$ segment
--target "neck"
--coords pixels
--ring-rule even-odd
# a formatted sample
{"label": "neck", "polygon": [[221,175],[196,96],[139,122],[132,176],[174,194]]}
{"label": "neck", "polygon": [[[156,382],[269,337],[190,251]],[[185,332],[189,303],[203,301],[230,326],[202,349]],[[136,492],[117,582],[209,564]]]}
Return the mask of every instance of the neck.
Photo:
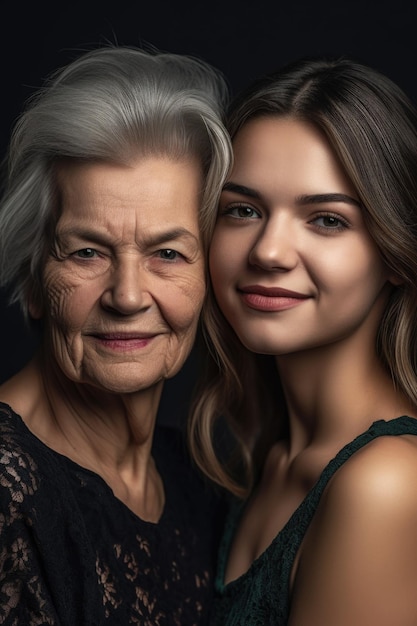
{"label": "neck", "polygon": [[72,382],[58,372],[53,364],[37,356],[18,374],[1,387],[0,399],[10,404],[15,411],[20,414],[30,430],[48,446],[84,466],[95,471],[105,467],[109,471],[120,469],[130,464],[136,466],[146,466],[150,458],[152,440],[163,383],[162,382],[149,389],[131,394],[117,395]]}
{"label": "neck", "polygon": [[0,387],[0,400],[10,405],[21,417],[31,432],[50,448],[69,458],[76,463],[100,475],[111,488],[116,497],[143,519],[154,522],[158,521],[162,512],[165,500],[163,484],[151,455],[152,442],[158,406],[163,385],[162,381],[153,387],[137,393],[116,395],[84,385],[75,384],[59,373],[52,363],[44,362],[36,356],[23,370]]}
{"label": "neck", "polygon": [[405,413],[413,415],[413,408],[403,394],[396,390],[390,377],[375,354],[374,342],[366,338],[362,332],[355,337],[305,352],[277,357],[277,364],[287,403],[289,419],[289,439],[290,453],[294,455],[309,446],[325,446],[333,440],[336,448],[346,443],[369,427],[376,419],[391,419]]}

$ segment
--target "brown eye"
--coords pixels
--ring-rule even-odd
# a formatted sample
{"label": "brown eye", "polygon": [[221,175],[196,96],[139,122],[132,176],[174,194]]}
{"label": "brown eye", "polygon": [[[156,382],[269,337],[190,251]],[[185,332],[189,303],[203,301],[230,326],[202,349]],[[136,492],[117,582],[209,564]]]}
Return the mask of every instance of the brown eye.
{"label": "brown eye", "polygon": [[349,227],[348,223],[343,219],[339,216],[330,214],[323,214],[315,217],[310,223],[314,225],[318,229],[322,231],[338,231],[336,232],[342,231]]}
{"label": "brown eye", "polygon": [[229,206],[223,211],[223,215],[225,215],[239,219],[259,219],[261,216],[259,212],[249,205],[245,205],[241,205]]}
{"label": "brown eye", "polygon": [[332,216],[322,216],[324,217],[320,218],[322,221],[322,225],[326,227],[333,228],[338,227],[340,224],[340,220]]}
{"label": "brown eye", "polygon": [[252,208],[244,206],[237,208],[237,211],[239,215],[239,216],[244,218],[253,217],[254,213],[254,211]]}

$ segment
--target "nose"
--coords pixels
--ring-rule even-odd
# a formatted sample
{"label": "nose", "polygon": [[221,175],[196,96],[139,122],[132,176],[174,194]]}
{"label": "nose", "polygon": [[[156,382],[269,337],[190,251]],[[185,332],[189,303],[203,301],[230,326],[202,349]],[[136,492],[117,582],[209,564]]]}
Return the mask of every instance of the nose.
{"label": "nose", "polygon": [[256,239],[250,251],[249,258],[249,263],[254,266],[264,270],[273,271],[288,271],[294,268],[298,260],[298,256],[296,244],[296,233],[290,219],[285,216],[278,216],[280,217],[271,218],[267,221],[261,231],[258,232]]}
{"label": "nose", "polygon": [[141,266],[137,258],[129,258],[120,261],[112,268],[108,276],[108,281],[101,298],[102,306],[106,309],[121,315],[131,315],[145,309],[149,308],[153,302],[149,284],[150,278],[146,269]]}

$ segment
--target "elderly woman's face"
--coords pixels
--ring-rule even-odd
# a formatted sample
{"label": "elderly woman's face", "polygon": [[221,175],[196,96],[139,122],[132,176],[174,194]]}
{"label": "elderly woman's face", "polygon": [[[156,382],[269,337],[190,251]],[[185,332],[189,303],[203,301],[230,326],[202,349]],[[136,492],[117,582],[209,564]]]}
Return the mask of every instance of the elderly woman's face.
{"label": "elderly woman's face", "polygon": [[198,161],[188,160],[175,161],[162,157],[145,157],[128,167],[101,163],[64,165],[58,173],[61,211],[52,248],[44,269],[44,310],[36,316],[45,319],[46,343],[59,367],[72,380],[115,392],[126,393],[146,388],[163,379],[173,376],[180,368],[191,350],[205,290],[204,262],[199,232],[198,213],[201,195],[202,176]]}

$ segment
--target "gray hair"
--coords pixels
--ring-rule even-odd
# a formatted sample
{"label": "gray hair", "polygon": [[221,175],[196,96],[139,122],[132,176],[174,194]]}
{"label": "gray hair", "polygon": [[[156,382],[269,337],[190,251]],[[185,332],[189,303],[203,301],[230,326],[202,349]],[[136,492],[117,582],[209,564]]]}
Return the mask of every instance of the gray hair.
{"label": "gray hair", "polygon": [[205,181],[200,211],[200,223],[203,245],[207,248],[215,222],[218,196],[230,166],[231,156],[230,141],[222,123],[223,111],[227,103],[228,90],[226,81],[220,72],[202,60],[189,56],[156,51],[150,52],[135,48],[109,46],[86,52],[70,64],[51,75],[44,85],[28,102],[14,129],[9,146],[5,190],[0,203],[0,286],[10,287],[10,302],[18,302],[28,320],[28,297],[40,290],[40,276],[50,240],[50,232],[57,217],[55,178],[55,164],[64,159],[94,160],[127,164],[139,156],[160,155],[178,159],[194,156],[200,160]]}

